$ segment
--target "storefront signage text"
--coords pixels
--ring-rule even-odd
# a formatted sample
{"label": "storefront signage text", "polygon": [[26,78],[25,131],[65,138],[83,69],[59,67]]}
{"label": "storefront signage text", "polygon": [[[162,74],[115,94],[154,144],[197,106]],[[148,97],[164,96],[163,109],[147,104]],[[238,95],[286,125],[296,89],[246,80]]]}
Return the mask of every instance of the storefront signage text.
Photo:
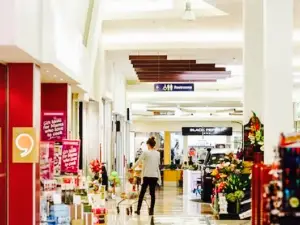
{"label": "storefront signage text", "polygon": [[62,152],[61,165],[61,173],[71,173],[75,174],[78,173],[79,167],[79,160],[80,144],[80,140],[63,140]]}
{"label": "storefront signage text", "polygon": [[182,134],[183,136],[196,135],[206,135],[210,136],[217,135],[232,136],[232,127],[182,127]]}
{"label": "storefront signage text", "polygon": [[67,127],[66,122],[66,117],[65,113],[61,112],[44,112],[42,113],[41,130],[41,140],[44,141],[60,141],[65,138],[67,133],[66,131]]}

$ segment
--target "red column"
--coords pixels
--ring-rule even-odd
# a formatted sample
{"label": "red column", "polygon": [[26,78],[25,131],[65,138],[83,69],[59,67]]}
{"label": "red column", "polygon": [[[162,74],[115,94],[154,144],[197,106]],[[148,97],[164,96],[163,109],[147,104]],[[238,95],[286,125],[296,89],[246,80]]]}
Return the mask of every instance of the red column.
{"label": "red column", "polygon": [[40,120],[40,73],[38,68],[34,64],[28,63],[8,64],[8,95],[9,99],[8,110],[9,132],[8,136],[9,168],[8,183],[9,191],[8,195],[9,199],[9,219],[8,224],[13,225],[21,224],[24,225],[29,225],[38,224],[39,220],[39,198],[40,192],[39,166],[38,164],[12,163],[12,127],[35,127],[39,134]]}
{"label": "red column", "polygon": [[6,212],[7,200],[7,190],[6,192],[7,186],[6,188],[7,183],[6,179],[7,177],[7,173],[6,169],[7,169],[6,139],[6,123],[7,125],[6,116],[7,107],[6,96],[7,87],[6,76],[6,66],[1,64],[0,65],[0,126],[1,130],[0,143],[1,143],[0,148],[1,159],[0,166],[0,216],[0,224],[6,224],[6,216],[7,210]]}

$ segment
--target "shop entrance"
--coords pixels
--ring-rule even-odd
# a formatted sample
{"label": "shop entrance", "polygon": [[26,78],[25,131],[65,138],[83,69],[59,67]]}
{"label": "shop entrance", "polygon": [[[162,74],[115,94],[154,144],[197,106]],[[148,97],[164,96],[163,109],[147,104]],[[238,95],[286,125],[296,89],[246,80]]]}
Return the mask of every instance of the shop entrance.
{"label": "shop entrance", "polygon": [[0,64],[0,224],[7,224],[7,189],[7,174],[8,176],[7,169],[7,164],[8,166],[7,159],[7,139],[6,141],[7,133],[7,86],[8,88],[7,81],[7,70],[5,65]]}

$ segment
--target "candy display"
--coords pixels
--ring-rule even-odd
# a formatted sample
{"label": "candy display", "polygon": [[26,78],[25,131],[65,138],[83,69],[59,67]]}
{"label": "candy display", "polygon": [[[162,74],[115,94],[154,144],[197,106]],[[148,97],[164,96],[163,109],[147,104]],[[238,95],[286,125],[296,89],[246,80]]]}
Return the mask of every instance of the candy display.
{"label": "candy display", "polygon": [[281,135],[281,144],[279,150],[280,156],[280,160],[281,176],[279,174],[279,180],[281,178],[281,184],[279,184],[279,190],[277,195],[279,203],[282,200],[282,216],[289,220],[300,220],[300,133],[293,133],[295,134],[285,135]]}
{"label": "candy display", "polygon": [[[278,224],[282,225],[291,224],[299,224],[300,216],[300,133],[293,133],[289,134],[281,134],[279,147],[275,151],[275,158],[270,170],[269,174],[271,177],[266,187],[265,185],[262,203],[262,212],[257,219],[257,221],[263,222],[259,224]],[[262,173],[260,177],[263,177]]]}

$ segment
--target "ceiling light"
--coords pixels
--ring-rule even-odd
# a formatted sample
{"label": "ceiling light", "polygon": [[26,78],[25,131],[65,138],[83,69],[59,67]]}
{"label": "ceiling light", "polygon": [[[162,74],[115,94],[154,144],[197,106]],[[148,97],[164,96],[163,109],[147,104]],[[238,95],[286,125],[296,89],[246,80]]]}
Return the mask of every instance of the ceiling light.
{"label": "ceiling light", "polygon": [[61,81],[63,81],[63,78],[60,78]]}
{"label": "ceiling light", "polygon": [[178,108],[176,108],[175,112],[175,116],[178,117],[182,115],[182,111]]}
{"label": "ceiling light", "polygon": [[54,74],[53,77],[57,77],[58,76]]}
{"label": "ceiling light", "polygon": [[187,0],[186,2],[185,11],[182,17],[183,20],[190,21],[194,21],[196,18],[194,12],[192,11],[191,4],[190,0]]}
{"label": "ceiling light", "polygon": [[49,70],[44,71],[47,73],[49,73]]}

